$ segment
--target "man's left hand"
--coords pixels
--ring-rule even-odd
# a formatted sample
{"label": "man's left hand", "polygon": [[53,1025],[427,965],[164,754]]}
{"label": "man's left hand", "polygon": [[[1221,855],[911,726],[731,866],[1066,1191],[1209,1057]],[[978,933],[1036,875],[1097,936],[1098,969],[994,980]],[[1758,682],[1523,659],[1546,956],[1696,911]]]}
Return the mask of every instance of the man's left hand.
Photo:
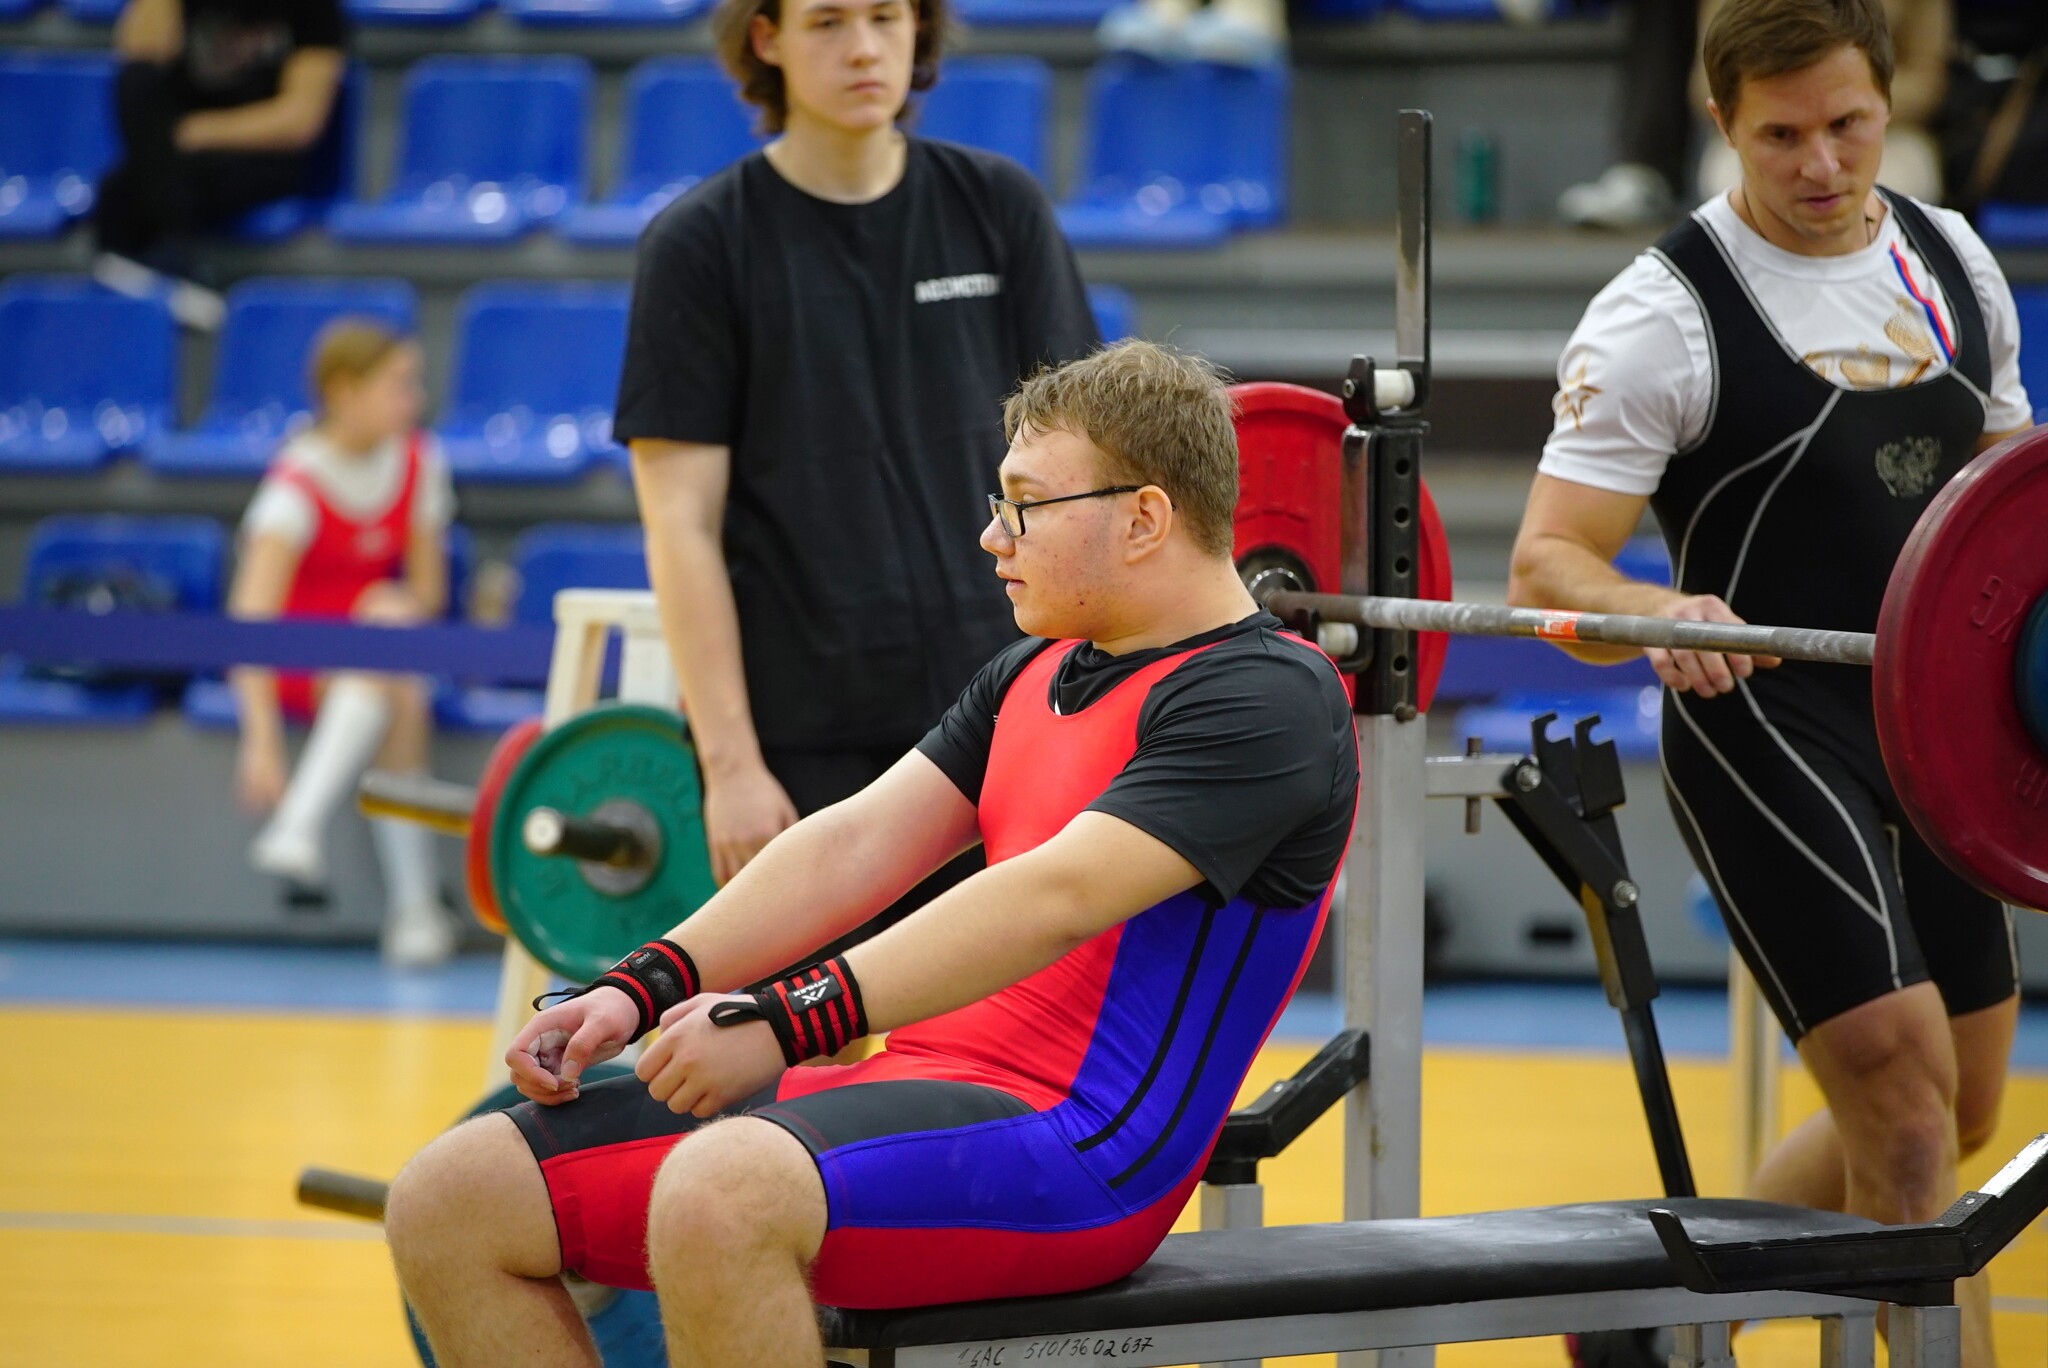
{"label": "man's left hand", "polygon": [[663,1013],[660,1034],[643,1052],[635,1067],[636,1076],[648,1085],[651,1096],[676,1112],[708,1118],[761,1091],[788,1067],[772,1029],[760,1019],[723,1027],[712,1024],[709,1011],[723,1001],[752,1001],[744,995],[701,994]]}

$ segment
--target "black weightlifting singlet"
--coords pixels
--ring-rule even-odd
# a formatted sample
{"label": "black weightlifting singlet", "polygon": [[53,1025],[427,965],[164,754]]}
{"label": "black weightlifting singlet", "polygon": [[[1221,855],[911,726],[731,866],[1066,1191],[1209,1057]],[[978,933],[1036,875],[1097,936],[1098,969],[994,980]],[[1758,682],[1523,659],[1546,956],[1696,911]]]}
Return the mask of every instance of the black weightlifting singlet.
{"label": "black weightlifting singlet", "polygon": [[[1668,795],[1684,837],[1719,903],[1731,935],[1791,1038],[1863,1002],[1932,978],[1953,1015],[1991,1006],[2015,992],[2017,978],[2009,912],[1950,873],[1914,833],[1885,774],[1874,729],[1870,672],[1854,667],[1788,661],[1713,699],[1665,691],[1661,741]],[[1651,249],[1699,301],[1715,372],[1704,434],[1670,462],[1651,502],[1670,550],[1675,584],[1687,593],[1718,595],[1748,622],[1873,632],[1892,565],[1919,515],[1972,454],[1985,426],[1991,366],[1985,322],[1967,270],[1942,232],[1910,197],[1880,192],[1943,292],[1955,319],[1953,365],[1937,377],[1894,390],[1844,390],[1808,369],[1772,326],[1711,229],[1691,218]]]}

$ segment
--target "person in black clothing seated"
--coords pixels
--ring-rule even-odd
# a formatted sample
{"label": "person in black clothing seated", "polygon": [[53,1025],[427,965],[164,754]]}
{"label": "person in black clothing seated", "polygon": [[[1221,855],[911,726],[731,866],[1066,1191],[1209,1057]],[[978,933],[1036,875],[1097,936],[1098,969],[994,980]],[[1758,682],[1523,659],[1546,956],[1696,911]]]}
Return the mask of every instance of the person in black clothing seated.
{"label": "person in black clothing seated", "polygon": [[[165,288],[157,270],[182,278],[190,268],[188,240],[194,233],[226,224],[255,207],[300,191],[311,153],[329,122],[343,74],[346,30],[339,0],[129,0],[115,27],[115,48],[122,62],[115,99],[124,155],[99,186],[95,222],[100,253],[93,272],[104,284],[131,294]],[[190,327],[216,326],[221,312],[218,298],[182,279],[168,283],[172,308]]]}
{"label": "person in black clothing seated", "polygon": [[[779,831],[869,785],[926,732],[986,659],[1017,636],[1006,601],[961,527],[976,523],[1005,448],[1000,402],[1026,374],[1090,351],[1099,339],[1076,266],[1044,191],[1022,167],[991,153],[905,134],[909,93],[934,83],[947,22],[943,0],[727,0],[713,19],[722,58],[776,139],[668,205],[641,237],[614,436],[628,446],[648,544],[649,570],[705,777],[705,822],[716,876],[726,882]],[[905,901],[901,914],[972,869],[971,855]]]}

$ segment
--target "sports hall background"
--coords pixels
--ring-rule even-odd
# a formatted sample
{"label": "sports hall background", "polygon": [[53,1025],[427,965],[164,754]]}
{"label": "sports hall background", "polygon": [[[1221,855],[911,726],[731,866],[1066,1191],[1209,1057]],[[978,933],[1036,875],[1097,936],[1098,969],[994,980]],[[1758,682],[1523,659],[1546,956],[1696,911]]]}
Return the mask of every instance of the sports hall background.
{"label": "sports hall background", "polygon": [[[380,905],[361,821],[345,816],[333,837],[334,903],[323,913],[294,912],[242,861],[251,828],[231,801],[233,732],[217,680],[162,682],[149,695],[53,692],[0,661],[0,1026],[14,1048],[0,1119],[0,1364],[397,1364],[412,1361],[377,1231],[294,1206],[292,1177],[304,1163],[384,1175],[476,1098],[497,958],[481,929],[449,968],[407,974],[381,969],[373,945]],[[1499,598],[1521,501],[1549,425],[1556,354],[1587,300],[1658,230],[1584,231],[1557,222],[1558,196],[1614,161],[1624,20],[1601,5],[1524,5],[1512,24],[1487,0],[1311,0],[1295,12],[1287,65],[1252,73],[1167,73],[1103,53],[1096,0],[961,0],[950,109],[934,106],[927,130],[1008,150],[1037,172],[1059,202],[1101,208],[1090,171],[1117,164],[1143,131],[1202,174],[1212,114],[1265,131],[1221,169],[1241,191],[1178,246],[1071,216],[1106,337],[1133,332],[1206,354],[1239,376],[1333,387],[1350,355],[1392,350],[1392,113],[1419,105],[1437,118],[1434,435],[1426,475],[1448,526],[1460,598]],[[123,440],[65,463],[0,463],[0,601],[35,597],[37,548],[102,533],[76,515],[139,517],[221,562],[254,485],[235,402],[282,362],[232,326],[235,306],[314,285],[412,310],[426,348],[433,423],[477,434],[513,413],[537,435],[522,460],[457,471],[471,608],[544,620],[550,586],[633,580],[635,508],[621,453],[604,442],[632,239],[573,209],[628,193],[640,99],[670,99],[702,136],[675,153],[711,170],[751,146],[693,0],[621,20],[604,0],[573,10],[532,0],[356,0],[338,198],[375,203],[399,177],[408,101],[427,75],[460,79],[474,58],[515,58],[563,109],[562,216],[486,246],[407,248],[326,231],[326,205],[205,245],[205,266],[228,291],[231,327],[208,337],[141,310],[78,310],[92,245],[71,217],[0,239],[0,430],[121,400]],[[1430,812],[1432,979],[1426,1027],[1424,1213],[1649,1194],[1657,1179],[1613,1019],[1599,995],[1578,913],[1499,818],[1468,838],[1455,804]],[[1657,792],[1647,671],[1579,669],[1533,645],[1500,652],[1458,642],[1432,724],[1435,750],[1514,746],[1536,712],[1601,712],[1625,756],[1631,799],[1622,822],[1666,996],[1659,1006],[1696,1168],[1708,1193],[1734,1190],[1720,976],[1728,953]],[[17,166],[90,169],[113,8],[106,0],[0,0],[0,226]],[[2048,918],[2021,918],[2028,990],[2005,1121],[1986,1161],[2048,1124]],[[2036,1226],[1993,1266],[2001,1362],[2048,1365],[2048,1232]],[[1269,1221],[1334,1219],[1340,1194],[1336,1123],[1328,1120],[1266,1171]],[[2048,401],[2048,234],[2021,217],[1992,243],[2020,301],[2031,392]],[[447,690],[437,703],[436,771],[473,781],[493,734],[538,698]],[[1306,987],[1247,1090],[1290,1072],[1337,1024],[1326,972]],[[1811,1362],[1810,1329],[1765,1328],[1741,1342],[1745,1365]],[[1555,1341],[1442,1350],[1448,1365],[1561,1364]],[[15,297],[61,316],[33,357],[5,329]],[[1787,1068],[1788,1120],[1815,1105],[1810,1087]],[[198,575],[191,591],[217,607],[222,579]],[[447,117],[489,121],[485,99]]]}

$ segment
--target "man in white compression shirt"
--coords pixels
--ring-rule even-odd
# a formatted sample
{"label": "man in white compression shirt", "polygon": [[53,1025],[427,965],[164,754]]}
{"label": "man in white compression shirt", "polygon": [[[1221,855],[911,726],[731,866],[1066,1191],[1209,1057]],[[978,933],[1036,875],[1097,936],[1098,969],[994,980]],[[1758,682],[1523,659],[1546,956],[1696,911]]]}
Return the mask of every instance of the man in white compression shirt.
{"label": "man in white compression shirt", "polygon": [[[1877,187],[1893,59],[1879,0],[1728,0],[1703,43],[1715,119],[1743,165],[1743,180],[1645,253],[1595,299],[1561,358],[1555,421],[1517,541],[1510,594],[1517,602],[1600,611],[1873,631],[1891,566],[1919,514],[1972,455],[2029,423],[2012,295],[1989,252],[1960,217]],[[1754,1195],[1898,1222],[1934,1220],[1955,1195],[1957,1159],[1985,1143],[1995,1126],[2016,1015],[2017,972],[2009,911],[1952,875],[1913,833],[1878,755],[1868,672],[1836,666],[1650,650],[1665,692],[1661,756],[1673,812],[1740,950],[1829,1104],[1785,1139],[1752,1179]],[[1674,588],[1627,581],[1610,564],[1650,504],[1671,550]],[[1966,1366],[1992,1363],[1986,1289],[1964,1286]],[[1631,648],[1577,647],[1574,654],[1605,663],[1633,657]]]}

